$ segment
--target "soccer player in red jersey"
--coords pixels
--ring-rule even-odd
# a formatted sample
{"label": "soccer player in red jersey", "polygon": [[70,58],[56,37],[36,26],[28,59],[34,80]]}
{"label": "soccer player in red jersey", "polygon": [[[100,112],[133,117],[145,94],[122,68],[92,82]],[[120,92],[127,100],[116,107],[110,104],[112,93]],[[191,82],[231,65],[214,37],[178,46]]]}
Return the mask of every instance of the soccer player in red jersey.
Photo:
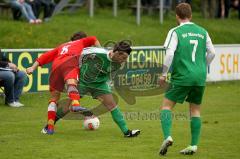
{"label": "soccer player in red jersey", "polygon": [[87,109],[82,107],[81,107],[79,102],[80,96],[78,91],[77,86],[79,75],[79,58],[81,55],[83,48],[91,46],[100,46],[99,42],[95,36],[88,36],[83,32],[77,32],[71,37],[71,41],[60,45],[54,49],[47,52],[42,55],[38,58],[36,60],[32,66],[26,69],[27,74],[32,74],[34,70],[38,67],[52,62],[52,67],[49,80],[50,90],[51,96],[48,107],[48,134],[54,134],[54,121],[56,117],[57,103],[60,98],[60,92],[62,92],[66,83],[68,96],[71,101],[71,106],[72,111],[83,111]]}

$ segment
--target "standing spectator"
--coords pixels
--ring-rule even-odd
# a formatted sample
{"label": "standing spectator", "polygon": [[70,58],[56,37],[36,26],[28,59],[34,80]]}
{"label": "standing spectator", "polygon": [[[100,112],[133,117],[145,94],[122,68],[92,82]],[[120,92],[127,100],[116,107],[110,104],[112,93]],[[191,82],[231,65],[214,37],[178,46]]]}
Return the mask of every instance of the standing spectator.
{"label": "standing spectator", "polygon": [[221,0],[219,3],[218,17],[221,18],[228,18],[230,13],[230,9],[232,8],[237,10],[239,14],[238,15],[239,20],[240,18],[240,5],[239,0]]}
{"label": "standing spectator", "polygon": [[0,53],[0,80],[1,86],[5,87],[4,88],[4,92],[6,96],[5,100],[5,104],[11,107],[19,107],[24,106],[23,104],[19,102],[19,98],[22,92],[25,81],[26,76],[25,72],[21,71],[19,71],[16,65],[12,63],[5,57]]}
{"label": "standing spectator", "polygon": [[220,18],[228,18],[229,14],[230,7],[231,3],[230,0],[219,0],[218,3],[218,12],[217,17]]}
{"label": "standing spectator", "polygon": [[202,13],[204,18],[214,18],[216,14],[216,10],[217,2],[216,0],[203,0],[201,1],[201,5]]}
{"label": "standing spectator", "polygon": [[29,4],[24,1],[26,0],[10,0],[10,4],[12,8],[16,10],[20,10],[21,13],[28,22],[32,24],[37,23],[41,23],[41,20],[36,18],[32,10],[32,8]]}
{"label": "standing spectator", "polygon": [[231,3],[231,7],[237,10],[238,10],[238,17],[240,20],[240,1],[238,0],[232,0]]}

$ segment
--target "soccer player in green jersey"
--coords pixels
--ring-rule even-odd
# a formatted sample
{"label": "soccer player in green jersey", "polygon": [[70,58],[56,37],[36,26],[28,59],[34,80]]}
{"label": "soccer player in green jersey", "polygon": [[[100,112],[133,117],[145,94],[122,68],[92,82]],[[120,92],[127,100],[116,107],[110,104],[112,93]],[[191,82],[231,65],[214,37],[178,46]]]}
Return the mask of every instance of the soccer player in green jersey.
{"label": "soccer player in green jersey", "polygon": [[179,25],[176,27],[170,30],[166,39],[164,46],[166,49],[166,55],[164,63],[163,73],[160,79],[160,85],[164,85],[166,81],[166,77],[170,66],[172,67],[172,72],[170,81],[170,85],[169,89],[165,92],[165,96],[161,108],[161,114],[160,112],[162,131],[163,129],[164,140],[160,148],[159,155],[165,155],[169,146],[173,145],[173,140],[171,136],[172,116],[172,110],[176,103],[183,103],[185,99],[189,104],[191,122],[190,120],[191,130],[191,141],[190,146],[180,151],[181,154],[189,155],[195,153],[197,150],[197,146],[199,139],[201,127],[200,110],[200,106],[204,92],[206,79],[207,70],[207,66],[211,63],[215,55],[215,51],[212,43],[207,31],[203,28],[191,22],[192,14],[190,5],[186,3],[180,3],[176,8],[176,18]]}
{"label": "soccer player in green jersey", "polygon": [[[103,105],[107,107],[107,108],[111,113],[112,117],[114,121],[118,126],[121,130],[125,137],[134,137],[140,135],[140,130],[129,130],[125,121],[122,113],[114,100],[111,89],[110,83],[112,74],[120,69],[124,62],[126,62],[128,57],[132,50],[129,44],[125,41],[121,41],[114,46],[113,50],[107,50],[103,48],[90,47],[84,49],[80,58],[79,64],[80,70],[80,76],[78,89],[82,97],[88,93],[90,93],[93,98],[101,101]],[[63,113],[68,113],[69,111],[65,112],[57,111],[57,120],[65,115],[67,115]],[[46,126],[42,131],[42,132],[46,132]]]}

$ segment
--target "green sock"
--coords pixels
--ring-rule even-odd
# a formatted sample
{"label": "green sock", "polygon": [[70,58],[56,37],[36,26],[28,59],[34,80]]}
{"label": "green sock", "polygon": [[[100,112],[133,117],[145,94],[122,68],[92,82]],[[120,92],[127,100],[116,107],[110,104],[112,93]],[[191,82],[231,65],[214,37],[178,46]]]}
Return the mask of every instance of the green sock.
{"label": "green sock", "polygon": [[201,127],[201,118],[199,117],[191,117],[191,133],[192,137],[191,142],[192,147],[193,145],[197,145],[199,140],[200,133]]}
{"label": "green sock", "polygon": [[161,126],[162,124],[162,130],[164,135],[164,139],[167,139],[168,136],[170,136],[170,134],[172,123],[172,114],[170,110],[162,110],[160,114]]}
{"label": "green sock", "polygon": [[114,121],[119,127],[124,134],[128,132],[128,130],[129,130],[125,121],[123,117],[122,113],[118,107],[115,108],[115,109],[111,111],[111,114]]}

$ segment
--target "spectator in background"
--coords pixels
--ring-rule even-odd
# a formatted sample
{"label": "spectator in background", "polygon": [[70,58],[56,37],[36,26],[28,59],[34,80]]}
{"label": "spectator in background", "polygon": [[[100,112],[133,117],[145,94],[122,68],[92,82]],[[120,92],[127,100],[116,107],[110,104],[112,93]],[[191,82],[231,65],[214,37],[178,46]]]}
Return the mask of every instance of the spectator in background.
{"label": "spectator in background", "polygon": [[178,5],[180,3],[187,3],[191,5],[192,0],[176,0],[176,5]]}
{"label": "spectator in background", "polygon": [[220,18],[228,18],[229,14],[229,12],[231,1],[229,0],[218,0],[218,12],[217,17]]}
{"label": "spectator in background", "polygon": [[12,8],[16,10],[20,10],[21,13],[28,22],[32,24],[37,24],[42,22],[41,20],[36,18],[32,10],[32,8],[29,4],[24,1],[26,0],[10,0],[10,4]]}
{"label": "spectator in background", "polygon": [[238,12],[238,17],[240,20],[240,1],[238,0],[232,0],[231,3],[231,7],[237,10]]}
{"label": "spectator in background", "polygon": [[216,14],[216,10],[217,2],[216,0],[201,0],[201,7],[202,13],[204,18],[215,18]]}
{"label": "spectator in background", "polygon": [[240,20],[240,5],[239,0],[219,0],[218,11],[218,16],[216,17],[221,18],[228,18],[229,16],[230,9],[232,8],[237,10],[239,14],[238,17]]}
{"label": "spectator in background", "polygon": [[8,58],[4,57],[1,53],[1,49],[0,51],[0,80],[1,86],[5,87],[4,88],[4,92],[6,96],[5,100],[5,104],[11,107],[20,107],[24,106],[23,104],[19,102],[19,98],[22,92],[24,84],[25,84],[26,73],[22,71],[19,71],[19,70],[16,65],[10,62]]}
{"label": "spectator in background", "polygon": [[27,3],[31,5],[33,12],[36,18],[38,18],[40,14],[41,8],[41,4],[40,0],[26,0]]}
{"label": "spectator in background", "polygon": [[39,18],[42,8],[43,6],[43,20],[45,21],[49,21],[51,17],[55,7],[55,4],[53,0],[28,0],[27,2],[31,5],[35,16],[37,17],[35,18]]}
{"label": "spectator in background", "polygon": [[[151,15],[152,14],[154,10],[158,9],[160,8],[158,8],[160,4],[159,5],[159,0],[141,0],[141,3],[142,7],[146,7],[147,9],[148,15]],[[171,1],[167,0],[163,0],[163,6],[166,12],[170,10],[172,4]]]}
{"label": "spectator in background", "polygon": [[[144,6],[149,7],[156,6],[157,5],[158,7],[159,3],[159,0],[141,0],[141,5]],[[165,6],[168,5],[172,4],[171,3],[169,0],[165,0],[163,1]]]}
{"label": "spectator in background", "polygon": [[141,5],[144,6],[152,6],[155,2],[156,4],[156,0],[141,0]]}

